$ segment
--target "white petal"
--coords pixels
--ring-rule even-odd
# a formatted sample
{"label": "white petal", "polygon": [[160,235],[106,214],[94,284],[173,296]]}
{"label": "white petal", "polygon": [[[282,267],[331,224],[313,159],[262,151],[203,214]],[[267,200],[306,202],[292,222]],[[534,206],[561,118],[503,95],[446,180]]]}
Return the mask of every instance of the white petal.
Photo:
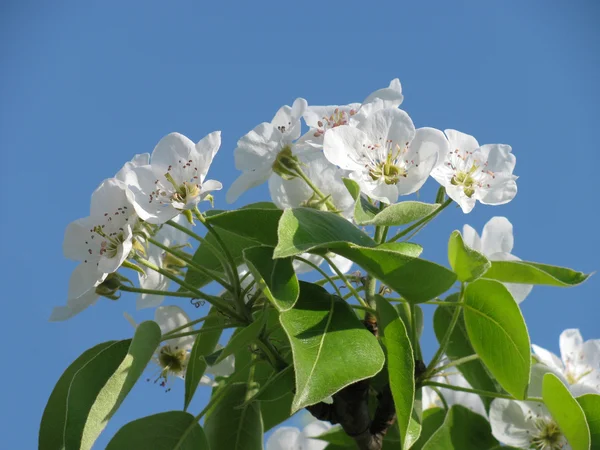
{"label": "white petal", "polygon": [[496,216],[489,220],[484,226],[481,239],[482,243],[482,251],[484,255],[490,255],[499,252],[511,253],[514,244],[513,231],[513,227],[509,220],[505,217]]}
{"label": "white petal", "polygon": [[285,105],[278,110],[271,122],[274,127],[279,130],[285,139],[290,142],[296,139],[300,136],[301,128],[301,124],[300,119],[307,106],[306,100],[299,98],[294,101],[294,103],[292,107]]}
{"label": "white petal", "polygon": [[215,376],[228,376],[233,373],[235,368],[235,364],[234,355],[228,356],[222,361],[215,365],[208,367],[206,372],[211,374]]}
{"label": "white petal", "polygon": [[[397,202],[399,196],[398,185],[390,184],[386,184],[383,180],[379,180],[376,182],[371,182],[371,180],[365,180],[366,177],[361,177],[359,183],[362,192],[363,192],[373,199],[378,200],[387,204],[392,204]],[[350,178],[355,179],[352,175]]]}
{"label": "white petal", "polygon": [[471,212],[475,205],[476,201],[475,197],[467,197],[464,193],[463,188],[459,186],[455,186],[451,184],[445,185],[447,195],[455,201],[461,207],[462,211],[466,214]]}
{"label": "white petal", "polygon": [[197,153],[195,145],[189,138],[179,133],[170,133],[159,141],[152,153],[151,160],[152,171],[156,177],[161,179],[165,174],[169,173],[178,185],[185,181],[189,181],[190,170],[194,169],[195,165],[190,169],[187,165],[188,161]]}
{"label": "white petal", "polygon": [[413,166],[409,168],[406,178],[401,178],[397,184],[399,195],[407,195],[415,192],[420,189],[428,178],[437,163],[440,154],[447,154],[447,142],[443,134],[438,130],[431,128],[421,128],[416,131],[415,137],[409,146],[408,152],[404,156],[405,159],[412,162]]}
{"label": "white petal", "polygon": [[[114,178],[104,180],[98,188],[92,194],[90,210],[90,216],[94,217],[103,218],[109,215],[116,221],[118,218],[121,222],[125,222],[125,217],[129,217],[135,211],[131,210],[133,197],[126,184],[123,182]],[[118,211],[120,214],[115,216]],[[123,211],[122,207],[126,207]]]}
{"label": "white petal", "polygon": [[282,134],[275,126],[270,123],[264,122],[259,125],[240,139],[234,152],[235,167],[239,170],[244,171],[248,171],[258,169],[262,169],[272,164],[281,148]]}
{"label": "white petal", "polygon": [[415,128],[412,121],[406,112],[396,109],[387,108],[376,112],[370,115],[365,121],[361,122],[359,126],[361,130],[365,132],[369,138],[371,144],[377,144],[386,145],[386,141],[391,141],[402,148],[413,140],[415,136]]}
{"label": "white petal", "polygon": [[266,450],[299,450],[299,441],[301,438],[301,432],[298,428],[290,427],[279,427],[272,434],[267,441],[266,446]]}
{"label": "white petal", "polygon": [[466,245],[473,249],[477,251],[481,251],[481,240],[476,230],[466,223],[463,227],[463,239]]}
{"label": "white petal", "polygon": [[[293,260],[293,267],[297,275],[311,271],[315,269],[311,266],[303,262],[298,260]],[[323,258],[317,255],[309,253],[304,253],[299,256],[309,261],[318,266],[322,265]]]}
{"label": "white petal", "polygon": [[270,166],[267,168],[250,172],[244,172],[236,179],[230,187],[226,195],[226,200],[229,204],[235,202],[244,192],[253,187],[255,187],[267,181],[272,173]]}
{"label": "white petal", "polygon": [[424,127],[416,130],[415,137],[410,145],[411,147],[416,149],[423,154],[429,155],[432,152],[436,152],[438,156],[436,164],[439,165],[443,163],[450,150],[450,144],[447,138],[440,130],[434,128]]}
{"label": "white petal", "polygon": [[300,206],[314,194],[312,190],[301,178],[296,178],[289,180],[285,180],[277,174],[274,174],[269,177],[269,189],[272,201],[278,208],[282,209]]}
{"label": "white petal", "polygon": [[490,187],[486,187],[476,190],[475,196],[479,199],[481,203],[491,205],[501,205],[509,202],[517,195],[517,190],[516,177],[498,173],[493,180],[490,180]]}
{"label": "white petal", "polygon": [[66,227],[63,243],[63,255],[67,258],[82,262],[87,260],[91,264],[97,262],[99,258],[101,238],[92,229],[98,224],[97,220],[90,217],[86,217],[72,222]]}
{"label": "white petal", "polygon": [[492,433],[497,440],[506,445],[513,446],[520,448],[529,448],[530,444],[530,436],[536,432],[535,424],[533,420],[529,420],[526,415],[529,409],[520,402],[506,399],[495,399],[491,404],[489,416]]}
{"label": "white petal", "polygon": [[115,178],[123,182],[127,181],[126,180],[126,174],[130,171],[137,167],[148,165],[150,161],[150,153],[144,153],[135,155],[131,161],[125,163],[123,167],[117,173],[114,178]]}
{"label": "white petal", "polygon": [[370,94],[363,102],[363,104],[371,103],[377,99],[382,100],[384,108],[396,108],[403,102],[403,98],[401,84],[398,78],[394,78],[390,83],[388,88],[380,89]]}
{"label": "white petal", "polygon": [[74,270],[69,280],[68,294],[68,298],[76,298],[81,296],[87,292],[94,289],[105,280],[107,274],[99,272],[95,263],[80,263]]}
{"label": "white petal", "polygon": [[[337,268],[344,274],[348,273],[351,269],[354,262],[340,255],[333,254],[330,258]],[[331,266],[332,265],[328,265],[331,273],[336,274],[336,273]]]}
{"label": "white petal", "polygon": [[595,369],[600,370],[600,339],[595,339],[593,340],[589,340],[584,343],[583,348],[584,359],[586,364],[589,365]]}
{"label": "white petal", "polygon": [[484,161],[487,161],[487,169],[493,172],[500,172],[510,174],[512,174],[516,164],[516,157],[511,153],[512,149],[509,145],[499,144],[488,144],[481,146],[480,150]]}
{"label": "white petal", "polygon": [[110,257],[102,255],[98,263],[98,270],[103,273],[112,273],[116,271],[129,256],[132,249],[132,236],[133,238],[132,230],[130,225],[125,225],[123,228],[123,242],[118,247],[117,255]]}
{"label": "white petal", "polygon": [[[159,326],[163,335],[174,329],[184,325],[190,322],[189,316],[178,306],[161,306],[156,309],[154,319]],[[195,336],[186,336],[184,337],[171,339],[165,342],[167,345],[176,346],[185,349],[189,349],[193,344]],[[177,332],[177,334],[192,331],[192,327],[187,327]]]}
{"label": "white petal", "polygon": [[[529,397],[542,397],[542,388],[544,376],[548,373],[551,373],[558,377],[565,385],[569,385],[565,378],[561,369],[554,366],[556,365],[549,365],[536,363],[532,365],[530,379],[527,393]],[[537,350],[540,350],[539,346]]]}
{"label": "white petal", "polygon": [[[168,278],[153,270],[147,269],[146,271],[146,275],[138,274],[140,287],[144,289],[159,290],[167,290],[170,283]],[[164,300],[164,295],[147,294],[143,293],[138,296],[136,303],[137,309],[156,307],[160,305]],[[149,244],[147,252],[148,256],[147,259],[153,264],[159,267],[162,267],[162,262],[163,250],[151,244]],[[169,245],[169,242],[163,242],[164,245]],[[164,227],[167,229],[172,229],[172,227]],[[157,235],[156,237],[161,237]]]}
{"label": "white petal", "polygon": [[450,143],[450,150],[453,151],[457,149],[463,152],[472,152],[479,148],[479,145],[477,141],[473,136],[455,130],[449,129],[444,130],[444,131]]}
{"label": "white petal", "polygon": [[369,138],[365,133],[358,129],[347,125],[343,125],[329,130],[325,133],[323,144],[323,149],[325,157],[333,164],[338,166],[342,169],[349,170],[362,170],[364,167],[364,157],[365,147],[370,144]]}
{"label": "white petal", "polygon": [[126,174],[126,181],[134,198],[134,205],[135,211],[141,219],[153,224],[161,224],[177,216],[180,212],[172,206],[170,202],[161,203],[160,198],[155,194],[157,177],[153,171],[151,166],[142,166],[132,170]]}
{"label": "white petal", "polygon": [[576,364],[583,356],[583,339],[579,330],[577,329],[567,329],[561,333],[559,341],[561,354],[561,357],[565,365]]}
{"label": "white petal", "polygon": [[206,175],[215,155],[219,149],[221,144],[221,131],[216,131],[209,134],[195,144],[195,152],[192,152],[194,156],[193,159],[194,163],[197,168],[202,180],[203,180]]}
{"label": "white petal", "polygon": [[324,422],[316,422],[316,421],[309,424],[303,429],[301,438],[299,450],[324,450],[329,444],[325,441],[311,438],[319,436],[328,430],[330,426]]}
{"label": "white petal", "polygon": [[[64,321],[74,316],[95,303],[99,297],[95,292],[95,286],[89,286],[88,279],[90,274],[95,274],[96,270],[91,270],[85,263],[81,263],[72,273],[69,283],[68,297],[66,306],[58,307],[54,308],[49,321]],[[87,285],[87,289],[83,288]]]}
{"label": "white petal", "polygon": [[221,182],[214,180],[207,180],[202,184],[201,189],[201,198],[204,199],[210,192],[217,191],[221,190],[223,186]]}

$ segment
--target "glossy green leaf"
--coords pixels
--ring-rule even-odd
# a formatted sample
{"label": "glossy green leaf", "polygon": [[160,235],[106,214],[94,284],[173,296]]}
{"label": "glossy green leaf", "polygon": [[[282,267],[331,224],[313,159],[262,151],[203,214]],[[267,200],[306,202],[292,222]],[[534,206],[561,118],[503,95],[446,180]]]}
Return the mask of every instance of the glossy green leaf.
{"label": "glossy green leaf", "polygon": [[412,326],[411,307],[413,308],[416,318],[417,337],[421,338],[420,337],[422,333],[424,324],[423,321],[423,311],[419,305],[410,305],[406,302],[402,302],[395,305],[395,307],[400,317],[404,323],[408,333],[411,338],[411,345],[415,346],[412,342],[412,332],[410,331]]}
{"label": "glossy green leaf", "polygon": [[498,441],[493,437],[489,422],[482,416],[460,405],[454,405],[447,414],[443,423],[432,435],[422,448],[422,450],[488,450],[498,445]]}
{"label": "glossy green leaf", "polygon": [[590,432],[591,443],[590,450],[600,450],[600,395],[596,394],[585,394],[576,398],[577,401],[581,407],[585,415]]}
{"label": "glossy green leaf", "polygon": [[[201,379],[204,374],[207,367],[207,362],[204,358],[213,353],[222,334],[222,330],[213,330],[211,331],[203,331],[196,336],[190,355],[186,371],[185,382],[184,409],[186,411],[195,393]],[[211,308],[210,312],[201,329],[214,328],[225,323],[226,318],[214,308]]]}
{"label": "glossy green leaf", "polygon": [[343,181],[350,194],[355,201],[354,214],[355,223],[359,225],[365,224],[373,219],[379,211],[379,209],[370,203],[368,199],[361,194],[359,185],[353,180],[347,178],[343,178]]}
{"label": "glossy green leaf", "polygon": [[450,265],[457,276],[459,281],[464,282],[470,282],[475,280],[480,277],[490,268],[491,264],[489,260],[482,254],[468,247],[464,242],[462,236],[459,231],[454,231],[450,237],[448,245],[448,257]]}
{"label": "glossy green leaf", "polygon": [[395,291],[411,303],[418,303],[427,301],[444,293],[456,282],[456,275],[451,271],[437,264],[414,256],[420,252],[420,247],[406,243],[395,243],[396,245],[387,245],[374,248],[351,246],[335,248],[331,250],[355,262],[370,274]]}
{"label": "glossy green leaf", "polygon": [[295,412],[304,407],[319,402],[353,382],[372,377],[382,369],[385,359],[377,339],[364,327],[348,304],[337,297],[329,294],[323,287],[310,283],[300,282],[300,296],[294,309],[280,313],[280,321],[291,343],[296,375],[296,391],[291,412]]}
{"label": "glossy green leaf", "polygon": [[446,415],[446,411],[441,408],[431,408],[424,411],[421,426],[421,433],[419,438],[410,449],[413,450],[421,450],[425,444],[444,422]]}
{"label": "glossy green leaf", "polygon": [[65,444],[64,433],[66,418],[68,393],[72,382],[77,373],[92,360],[107,349],[115,345],[119,341],[109,341],[98,345],[86,351],[71,364],[60,377],[51,394],[43,414],[39,435],[39,449],[44,450],[65,449]]}
{"label": "glossy green leaf", "polygon": [[[473,388],[490,392],[495,392],[502,393],[503,391],[500,386],[496,383],[481,360],[473,360],[459,365],[455,368],[458,369]],[[452,334],[445,353],[451,361],[472,355],[476,353],[469,340],[462,312]],[[450,324],[452,314],[455,308],[448,306],[440,306],[435,309],[433,320],[434,330],[439,343],[441,342]],[[480,396],[487,410],[491,404],[493,398]],[[452,294],[445,301],[458,301],[458,294]]]}
{"label": "glossy green leaf", "polygon": [[[45,411],[40,432],[40,448],[47,449],[55,448],[76,449],[90,449],[98,436],[143,372],[159,344],[161,336],[160,328],[154,321],[147,321],[138,326],[133,340],[116,341],[104,346],[97,352],[93,349],[85,359],[81,360],[88,352],[83,355],[64,373],[52,394]],[[78,367],[75,371],[71,370],[74,366]]]}
{"label": "glossy green leaf", "polygon": [[[415,419],[413,413],[413,417],[411,417],[409,422],[408,427],[406,434],[406,439],[403,439],[402,442],[403,444],[402,449],[407,450],[412,449],[414,445],[418,440],[420,436],[421,432],[421,424]],[[385,444],[382,450],[386,450]],[[384,440],[385,443],[385,437]]]}
{"label": "glossy green leaf", "polygon": [[519,307],[505,286],[497,281],[480,279],[468,285],[465,290],[463,313],[468,336],[472,346],[488,369],[504,389],[518,399],[526,398],[531,371],[530,340],[525,322]]}
{"label": "glossy green leaf", "polygon": [[478,280],[466,286],[464,300],[464,316],[469,340],[474,349],[488,369],[504,389],[518,399],[523,400],[527,395],[527,388],[531,371],[531,357],[529,336],[521,310],[504,285],[496,281],[490,280]]}
{"label": "glossy green leaf", "polygon": [[544,374],[542,389],[542,397],[546,406],[571,446],[572,450],[590,450],[590,432],[583,409],[571,394],[569,390],[555,374],[551,373]]}
{"label": "glossy green leaf", "polygon": [[377,244],[366,234],[345,219],[334,213],[321,211],[309,208],[292,208],[284,212],[279,223],[278,234],[278,243],[273,257],[282,258],[297,255],[316,248],[331,248],[342,245],[346,246],[350,243],[367,247],[373,247]]}
{"label": "glossy green leaf", "polygon": [[246,348],[257,339],[264,326],[263,316],[244,328],[239,328],[232,336],[228,343],[222,350],[215,363],[216,364],[222,361],[228,356],[241,349],[245,349]]}
{"label": "glossy green leaf", "polygon": [[415,367],[413,351],[404,323],[400,318],[395,308],[384,298],[376,295],[377,312],[379,317],[379,329],[383,336],[387,352],[388,363],[389,381],[393,397],[402,445],[405,437],[406,436],[413,408],[415,392],[415,386],[414,375]]}
{"label": "glossy green leaf", "polygon": [[228,211],[208,217],[207,221],[214,226],[264,245],[273,246],[277,245],[277,230],[282,211],[278,209],[246,207],[238,210]]}
{"label": "glossy green leaf", "polygon": [[545,285],[564,287],[574,286],[585,281],[592,274],[586,274],[566,268],[524,261],[493,261],[490,268],[485,274],[485,278],[493,279],[501,282],[514,283]]}
{"label": "glossy green leaf", "polygon": [[164,450],[210,450],[203,430],[191,414],[181,411],[171,411],[153,415],[136,420],[127,424],[118,431],[108,444],[105,450],[126,450],[141,449]]}
{"label": "glossy green leaf", "polygon": [[293,391],[295,382],[293,367],[291,365],[278,372],[274,372],[270,378],[265,383],[261,384],[261,387],[252,400],[259,400],[263,402],[271,402],[277,400]]}
{"label": "glossy green leaf", "polygon": [[263,424],[260,406],[260,402],[253,402],[243,407],[238,408],[244,401],[246,393],[246,383],[235,383],[227,388],[227,391],[220,401],[214,404],[207,413],[204,425],[204,429],[209,443],[210,450],[263,450]]}
{"label": "glossy green leaf", "polygon": [[291,309],[297,300],[299,295],[299,283],[293,265],[293,259],[290,257],[277,259],[273,259],[273,247],[260,246],[247,249],[243,253],[248,267],[264,294],[279,311],[285,311]]}

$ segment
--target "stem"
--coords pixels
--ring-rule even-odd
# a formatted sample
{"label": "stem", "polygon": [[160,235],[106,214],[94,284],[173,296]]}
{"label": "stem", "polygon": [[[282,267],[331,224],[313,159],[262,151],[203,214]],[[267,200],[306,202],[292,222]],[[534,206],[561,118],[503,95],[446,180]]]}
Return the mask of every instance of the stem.
{"label": "stem", "polygon": [[204,274],[208,276],[212,279],[220,284],[226,289],[232,293],[233,287],[219,276],[217,273],[199,265],[190,258],[188,254],[168,247],[157,241],[151,238],[148,238],[148,242],[152,243],[152,244],[166,252],[171,254],[181,259],[185,262],[191,267],[195,270]]}
{"label": "stem", "polygon": [[339,214],[339,212],[332,201],[315,185],[298,165],[295,169],[296,174],[307,183],[307,184],[315,193],[315,194],[319,196],[321,200],[324,200],[326,205],[330,211]]}
{"label": "stem", "polygon": [[140,288],[132,287],[124,285],[121,285],[119,290],[127,292],[140,293],[144,294],[157,295],[176,297],[190,298],[190,293],[181,292],[167,291]]}
{"label": "stem", "polygon": [[[436,366],[442,358],[445,352],[447,346],[450,341],[451,336],[458,321],[461,313],[461,308],[457,306],[454,311],[452,316],[451,321],[443,337],[439,347],[426,370],[421,379],[428,379],[435,370]],[[464,296],[465,284],[461,282],[461,286],[459,299],[462,303]]]}
{"label": "stem", "polygon": [[[224,329],[237,327],[241,324],[227,324],[223,326],[218,326],[202,328],[200,329],[182,333],[170,335],[164,335],[161,340],[162,341],[183,337],[196,335],[201,333],[213,331],[219,331]],[[189,326],[186,323],[185,327]]]}
{"label": "stem", "polygon": [[449,368],[461,365],[468,362],[479,359],[479,355],[475,354],[456,359],[434,370],[431,374],[431,376],[433,376]]}
{"label": "stem", "polygon": [[[430,381],[427,381],[422,384],[424,386],[432,386],[457,391],[471,393],[486,397],[507,399],[512,400],[516,400],[512,395],[506,394],[481,390],[467,388]],[[543,404],[543,399],[538,397],[528,397],[523,401],[542,402]]]}
{"label": "stem", "polygon": [[332,278],[328,276],[326,272],[325,272],[316,264],[302,257],[297,256],[294,258],[310,266],[316,270],[323,276],[325,280],[329,282],[335,290],[337,294],[339,297],[343,297],[342,293],[334,282]]}
{"label": "stem", "polygon": [[220,310],[228,316],[232,317],[242,322],[246,322],[245,318],[240,316],[236,311],[232,310],[228,303],[218,297],[212,296],[202,292],[192,286],[183,280],[175,276],[169,272],[138,256],[136,257],[136,261],[148,268],[152,269],[188,290],[194,297],[192,298],[198,298],[206,301]]}
{"label": "stem", "polygon": [[454,201],[450,198],[444,202],[441,206],[431,213],[411,226],[400,232],[388,240],[388,242],[393,242],[406,235],[423,224],[426,224],[434,218],[443,210]]}
{"label": "stem", "polygon": [[331,260],[331,259],[326,256],[323,257],[335,271],[339,278],[343,280],[349,290],[354,296],[362,306],[369,308],[371,307],[363,300],[355,289],[345,276],[337,267]]}
{"label": "stem", "polygon": [[438,387],[432,386],[427,386],[435,392],[442,403],[443,406],[446,411],[450,410],[449,409],[449,406],[446,401],[445,398]]}
{"label": "stem", "polygon": [[335,280],[339,280],[340,278],[339,276],[335,275],[331,276],[329,276],[320,280],[314,282],[314,284],[317,284],[322,286],[328,282],[328,279]]}
{"label": "stem", "polygon": [[[345,301],[346,300],[354,295],[350,292],[342,297]],[[364,289],[365,288],[361,286],[361,287],[356,288],[356,291],[359,292],[363,291]]]}
{"label": "stem", "polygon": [[376,315],[376,310],[369,307],[366,307],[361,305],[357,305],[351,304],[349,306],[355,309],[363,310],[374,315],[375,313]]}

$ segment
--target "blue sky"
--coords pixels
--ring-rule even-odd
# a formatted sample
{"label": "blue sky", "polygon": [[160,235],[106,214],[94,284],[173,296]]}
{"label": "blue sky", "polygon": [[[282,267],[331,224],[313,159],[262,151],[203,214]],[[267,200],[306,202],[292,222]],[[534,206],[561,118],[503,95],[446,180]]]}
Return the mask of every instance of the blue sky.
{"label": "blue sky", "polygon": [[[1,405],[6,449],[30,449],[36,446],[39,421],[50,392],[64,368],[84,350],[101,341],[129,337],[132,330],[121,314],[127,310],[140,321],[153,315],[151,311],[134,312],[134,296],[125,296],[117,303],[105,300],[67,323],[46,322],[52,308],[65,302],[68,278],[75,264],[62,258],[63,229],[71,221],[87,214],[90,194],[103,179],[111,176],[136,153],[149,152],[163,135],[176,130],[197,141],[212,130],[223,130],[223,143],[209,174],[228,186],[237,175],[231,160],[236,140],[263,120],[269,120],[278,107],[301,95],[314,104],[340,104],[358,101],[398,76],[403,84],[406,108],[417,126],[458,129],[476,136],[480,143],[508,143],[516,156],[519,193],[513,202],[501,207],[478,206],[467,216],[452,207],[416,238],[425,248],[424,258],[446,263],[446,244],[450,232],[468,222],[478,230],[494,215],[506,215],[515,227],[515,254],[524,259],[572,267],[587,272],[600,269],[598,166],[600,162],[597,130],[600,119],[600,50],[600,6],[592,1],[481,1],[363,2],[140,2],[40,2],[4,1],[0,7],[0,187],[4,200],[1,212],[4,361],[4,387]],[[597,275],[580,287],[567,290],[537,287],[522,306],[533,342],[557,352],[559,332],[568,327],[579,327],[585,338],[599,338],[598,307],[600,282]],[[176,383],[168,395],[152,383],[137,386],[95,446],[102,449],[119,427],[135,418],[182,406],[183,386]],[[268,198],[266,185],[243,196],[235,206]],[[436,185],[431,179],[421,193],[421,200],[433,201]],[[435,349],[429,321],[423,343],[429,356]],[[226,207],[223,192],[216,195],[217,207]],[[198,397],[190,411],[200,411],[203,398]]]}

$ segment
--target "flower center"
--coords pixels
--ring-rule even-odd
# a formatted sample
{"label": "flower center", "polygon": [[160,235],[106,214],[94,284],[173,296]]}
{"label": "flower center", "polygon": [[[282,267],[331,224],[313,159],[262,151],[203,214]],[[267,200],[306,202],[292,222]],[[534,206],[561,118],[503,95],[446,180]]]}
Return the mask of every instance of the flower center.
{"label": "flower center", "polygon": [[450,184],[461,187],[465,195],[470,198],[474,195],[477,188],[490,188],[489,180],[495,178],[495,174],[487,169],[487,162],[483,163],[473,158],[473,152],[462,152],[457,148],[450,156],[449,160],[446,164],[453,170],[454,174],[451,179]]}
{"label": "flower center", "polygon": [[188,355],[185,349],[180,349],[177,347],[172,348],[170,345],[165,345],[159,350],[158,359],[159,365],[162,369],[160,377],[166,380],[169,374],[180,376],[185,372],[187,359]]}
{"label": "flower center", "polygon": [[375,144],[367,146],[367,153],[369,160],[366,166],[368,168],[370,178],[375,181],[380,180],[389,185],[395,185],[403,178],[407,177],[410,167],[415,166],[414,161],[404,160],[401,158],[407,151],[407,147],[401,148],[398,144],[394,144],[392,140],[388,140],[385,145]]}
{"label": "flower center", "polygon": [[108,258],[112,258],[117,256],[120,247],[125,240],[124,234],[122,229],[109,233],[108,234],[104,232],[103,226],[96,226],[92,231],[97,234],[104,238],[100,243],[100,248],[99,252],[100,256],[104,256]]}
{"label": "flower center", "polygon": [[338,108],[336,108],[333,114],[328,117],[324,117],[317,122],[318,127],[314,134],[314,137],[319,137],[323,135],[329,129],[337,127],[337,126],[346,125],[349,123],[349,118],[356,114],[356,110],[352,109],[348,112],[342,111]]}
{"label": "flower center", "polygon": [[537,419],[535,425],[538,431],[538,432],[531,440],[531,448],[538,450],[560,450],[564,448],[566,441],[557,424],[553,420]]}
{"label": "flower center", "polygon": [[273,171],[284,179],[289,180],[298,176],[295,170],[298,168],[299,162],[297,158],[293,155],[292,151],[292,147],[289,145],[285,145],[279,152],[276,157],[272,165]]}

